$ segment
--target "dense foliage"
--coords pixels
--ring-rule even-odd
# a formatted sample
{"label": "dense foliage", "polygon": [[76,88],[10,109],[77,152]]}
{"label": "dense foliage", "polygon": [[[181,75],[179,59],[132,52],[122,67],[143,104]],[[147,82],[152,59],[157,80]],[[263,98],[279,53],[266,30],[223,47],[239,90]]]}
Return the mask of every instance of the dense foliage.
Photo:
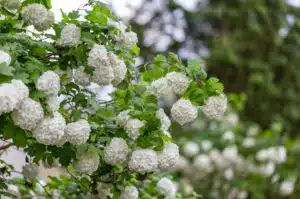
{"label": "dense foliage", "polygon": [[[13,167],[1,161],[0,168],[0,190],[2,195],[24,198],[132,198],[183,198],[170,178],[162,172],[172,169],[179,159],[179,148],[172,140],[171,121],[161,107],[162,102],[168,102],[172,121],[182,126],[187,126],[197,118],[198,112],[202,112],[210,118],[221,118],[227,108],[227,99],[223,92],[223,85],[215,78],[208,78],[200,61],[183,62],[172,52],[168,57],[156,56],[151,63],[135,67],[135,59],[139,54],[136,34],[127,27],[122,26],[108,8],[100,3],[92,1],[84,7],[70,13],[63,13],[63,19],[56,24],[51,8],[51,0],[1,0],[0,41],[0,138],[9,144],[0,147],[0,152],[13,145],[25,151],[27,156],[27,162],[22,171],[15,171]],[[49,166],[60,164],[65,170],[68,177],[50,178],[47,184],[38,180],[37,168],[40,163]],[[115,88],[108,99],[103,98],[93,91],[93,86],[102,89],[112,84]],[[7,180],[11,172],[21,172],[25,180]],[[191,193],[189,197],[197,197],[196,193]]]}

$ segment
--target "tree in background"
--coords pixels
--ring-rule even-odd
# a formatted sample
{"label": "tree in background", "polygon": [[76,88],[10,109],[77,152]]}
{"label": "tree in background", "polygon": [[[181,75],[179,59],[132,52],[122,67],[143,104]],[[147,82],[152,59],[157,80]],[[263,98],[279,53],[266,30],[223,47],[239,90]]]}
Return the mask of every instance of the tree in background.
{"label": "tree in background", "polygon": [[136,4],[130,7],[135,9],[132,13],[126,15],[126,19],[139,34],[140,40],[143,44],[141,55],[147,60],[153,56],[153,52],[160,52],[168,50],[176,52],[185,59],[205,58],[208,72],[217,76],[225,85],[227,92],[244,92],[247,97],[245,108],[242,114],[243,119],[255,121],[266,127],[274,120],[282,121],[286,130],[291,131],[294,135],[298,131],[300,115],[299,108],[300,104],[299,97],[299,57],[299,41],[300,33],[299,8],[295,7],[283,0],[271,1],[267,0],[259,1],[218,1],[212,0],[202,1],[198,0],[190,1],[168,1],[156,0],[154,1],[137,1],[144,3]]}

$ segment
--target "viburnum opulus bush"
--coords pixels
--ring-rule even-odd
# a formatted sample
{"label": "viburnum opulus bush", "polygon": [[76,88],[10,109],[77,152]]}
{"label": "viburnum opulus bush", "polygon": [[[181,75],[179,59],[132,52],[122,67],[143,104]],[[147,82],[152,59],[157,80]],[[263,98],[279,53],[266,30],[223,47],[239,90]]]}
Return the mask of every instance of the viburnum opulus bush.
{"label": "viburnum opulus bush", "polygon": [[[201,62],[197,61],[182,62],[177,56],[171,53],[168,58],[157,56],[151,63],[135,67],[135,58],[139,53],[136,34],[130,31],[130,27],[124,27],[102,3],[91,2],[83,8],[68,14],[63,13],[63,19],[57,23],[51,9],[51,0],[31,0],[21,1],[1,0],[0,43],[0,138],[12,143],[1,148],[4,149],[13,145],[26,151],[28,164],[23,167],[24,181],[17,181],[18,191],[8,192],[5,177],[1,177],[0,189],[2,194],[25,198],[37,197],[54,198],[120,198],[125,199],[166,197],[167,198],[182,198],[174,182],[161,172],[173,169],[179,159],[179,148],[172,140],[169,128],[172,120],[182,126],[186,126],[196,119],[200,110],[210,118],[220,118],[227,108],[227,100],[223,92],[223,85],[214,78],[207,78]],[[43,185],[37,179],[37,165],[42,162],[49,167],[58,163],[68,172],[69,178],[51,178],[49,184]],[[112,84],[116,89],[109,100],[97,99],[97,93],[91,91],[90,84],[102,87]],[[1,172],[6,175],[15,170],[3,162]],[[168,101],[170,118],[160,106],[163,101]],[[35,190],[38,185],[41,192]]]}
{"label": "viburnum opulus bush", "polygon": [[179,182],[179,187],[183,193],[188,195],[194,191],[200,192],[203,198],[220,199],[218,198],[235,199],[259,199],[270,198],[274,199],[285,198],[295,199],[299,197],[299,173],[298,169],[299,165],[298,157],[299,151],[299,138],[291,138],[287,136],[282,136],[282,127],[279,123],[275,122],[271,124],[269,129],[264,130],[254,123],[241,123],[238,116],[235,112],[228,111],[223,118],[219,120],[210,121],[200,117],[192,126],[192,128],[184,132],[188,136],[179,137],[180,155],[181,153],[180,161],[173,169],[176,181]]}

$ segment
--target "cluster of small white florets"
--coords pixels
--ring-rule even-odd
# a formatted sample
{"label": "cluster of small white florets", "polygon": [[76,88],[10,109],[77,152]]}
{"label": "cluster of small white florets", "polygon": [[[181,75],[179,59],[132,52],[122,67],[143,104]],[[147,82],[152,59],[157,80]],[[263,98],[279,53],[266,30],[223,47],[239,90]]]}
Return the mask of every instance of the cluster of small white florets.
{"label": "cluster of small white florets", "polygon": [[0,50],[0,64],[3,63],[7,63],[5,64],[10,65],[11,61],[11,57],[10,54],[4,51]]}
{"label": "cluster of small white florets", "polygon": [[81,33],[81,29],[74,24],[68,24],[62,29],[60,37],[57,41],[57,45],[65,47],[72,47],[77,46],[80,42]]}
{"label": "cluster of small white florets", "polygon": [[49,111],[53,113],[58,111],[60,107],[60,101],[58,96],[56,95],[50,95],[47,97],[47,101],[46,101]]}
{"label": "cluster of small white florets", "polygon": [[116,137],[111,140],[111,142],[105,147],[104,154],[104,159],[107,164],[114,165],[123,164],[127,159],[129,152],[129,148],[125,140],[121,138],[116,138]]}
{"label": "cluster of small white florets", "polygon": [[129,163],[129,165],[128,165],[130,170],[138,172],[142,174],[148,173],[157,170],[158,166],[158,160],[157,153],[154,151],[150,149],[138,149],[132,153]]}
{"label": "cluster of small white florets", "polygon": [[175,183],[169,179],[167,178],[163,178],[158,181],[160,182],[158,182],[156,187],[158,192],[167,198],[171,199],[176,197],[177,187]]}
{"label": "cluster of small white florets", "polygon": [[188,157],[193,157],[199,153],[200,149],[199,145],[197,143],[190,141],[188,142],[186,142],[183,146],[182,150],[184,155]]}
{"label": "cluster of small white florets", "polygon": [[287,152],[285,147],[284,146],[281,146],[277,147],[271,147],[264,149],[261,150],[257,152],[256,156],[257,160],[264,162],[273,162],[277,164],[280,164],[285,162],[287,157]]}
{"label": "cluster of small white florets", "polygon": [[65,134],[66,140],[72,144],[77,145],[85,143],[88,139],[91,131],[91,128],[88,122],[89,121],[83,120],[85,119],[81,119],[77,121],[72,123],[68,123],[64,130]]}
{"label": "cluster of small white florets", "polygon": [[124,187],[126,188],[121,192],[120,199],[138,199],[139,194],[138,189],[134,186],[126,186],[128,187]]}
{"label": "cluster of small white florets", "polygon": [[12,118],[15,124],[21,128],[25,130],[34,130],[38,124],[44,117],[44,111],[40,103],[28,98],[21,103],[19,107],[12,112]]}
{"label": "cluster of small white florets", "polygon": [[18,9],[21,3],[20,0],[1,0],[0,3],[0,4],[9,9],[12,10]]}
{"label": "cluster of small white florets", "polygon": [[47,145],[55,145],[60,142],[64,135],[64,130],[66,126],[66,122],[64,118],[59,112],[55,112],[52,117],[47,117],[42,120],[34,130],[33,132],[33,136],[35,137],[38,142]]}
{"label": "cluster of small white florets", "polygon": [[37,90],[42,91],[49,95],[57,95],[60,89],[60,78],[55,72],[51,71],[46,71],[41,75],[37,81],[36,86]]}
{"label": "cluster of small white florets", "polygon": [[78,68],[77,68],[74,73],[73,76],[75,82],[80,85],[84,86],[88,86],[90,84],[91,78],[90,74],[89,74],[84,71],[84,67],[82,66]]}
{"label": "cluster of small white florets", "polygon": [[145,125],[144,122],[138,119],[129,119],[126,124],[125,127],[127,133],[129,137],[133,139],[134,140],[136,140],[140,135],[140,129]]}
{"label": "cluster of small white florets", "polygon": [[228,199],[246,199],[248,196],[248,192],[244,190],[236,189],[238,188],[235,188],[231,189],[228,195]]}
{"label": "cluster of small white florets", "polygon": [[27,24],[32,25],[38,30],[42,31],[46,30],[50,28],[54,22],[54,16],[53,12],[49,11],[44,5],[35,3],[34,4],[30,4],[26,6],[22,9],[22,15],[23,19]]}
{"label": "cluster of small white florets", "polygon": [[186,90],[191,82],[189,78],[184,74],[180,72],[171,72],[166,75],[166,76],[153,81],[148,87],[147,90],[150,95],[154,95],[158,98],[164,97],[166,95],[172,94],[183,95]]}
{"label": "cluster of small white florets", "polygon": [[98,169],[100,163],[100,159],[98,154],[95,152],[85,152],[87,153],[83,153],[79,155],[78,154],[77,160],[74,165],[74,166],[79,172],[84,173],[91,174]]}
{"label": "cluster of small white florets", "polygon": [[279,190],[280,195],[285,197],[290,195],[294,192],[295,184],[295,179],[286,179],[288,180],[283,180],[285,181],[281,182]]}
{"label": "cluster of small white florets", "polygon": [[33,163],[29,163],[31,164],[27,164],[22,167],[22,173],[24,177],[25,178],[32,179],[37,178],[39,174],[39,170],[38,165],[37,165]]}
{"label": "cluster of small white florets", "polygon": [[159,168],[165,170],[170,170],[174,168],[178,161],[180,156],[179,153],[179,149],[177,145],[173,143],[167,142],[166,142],[162,151],[158,153],[158,156]]}
{"label": "cluster of small white florets", "polygon": [[29,90],[27,86],[20,80],[12,80],[11,83],[5,83],[0,85],[0,115],[4,113],[7,113],[12,111],[18,107],[22,102],[23,101],[28,98],[29,94]]}
{"label": "cluster of small white florets", "polygon": [[161,125],[161,130],[166,131],[170,128],[171,124],[171,122],[168,116],[167,116],[162,108],[160,108],[156,113],[156,117],[159,118]]}
{"label": "cluster of small white florets", "polygon": [[116,55],[111,52],[108,53],[105,47],[101,45],[95,44],[89,53],[88,61],[88,65],[95,68],[95,69],[92,76],[92,80],[96,83],[102,86],[111,84],[112,82],[115,86],[116,85],[123,81],[126,75],[127,71],[126,65],[125,65],[124,61],[120,60],[119,59]]}
{"label": "cluster of small white florets", "polygon": [[131,118],[130,114],[129,116],[130,110],[126,110],[121,112],[120,112],[117,117],[117,120],[120,126],[125,127],[125,126],[130,118]]}
{"label": "cluster of small white florets", "polygon": [[197,118],[198,114],[198,109],[192,104],[190,100],[184,99],[180,99],[172,106],[171,111],[171,115],[173,119],[181,125],[184,125],[193,121]]}
{"label": "cluster of small white florets", "polygon": [[122,31],[116,40],[117,40],[117,45],[120,49],[122,47],[130,49],[131,48],[135,45],[137,44],[138,40],[137,34],[134,32],[126,32]]}
{"label": "cluster of small white florets", "polygon": [[225,95],[218,95],[220,96],[215,96],[209,97],[209,98],[206,103],[202,108],[202,110],[205,116],[206,116],[209,118],[215,118],[217,119],[223,116],[227,108],[227,99]]}

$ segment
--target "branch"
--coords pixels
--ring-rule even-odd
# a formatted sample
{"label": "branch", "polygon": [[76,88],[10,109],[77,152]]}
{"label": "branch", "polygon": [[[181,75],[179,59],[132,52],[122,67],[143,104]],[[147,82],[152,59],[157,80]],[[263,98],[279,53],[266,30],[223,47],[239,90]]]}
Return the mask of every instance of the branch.
{"label": "branch", "polygon": [[5,150],[14,145],[12,144],[14,143],[9,143],[9,144],[1,146],[0,149],[1,150]]}

